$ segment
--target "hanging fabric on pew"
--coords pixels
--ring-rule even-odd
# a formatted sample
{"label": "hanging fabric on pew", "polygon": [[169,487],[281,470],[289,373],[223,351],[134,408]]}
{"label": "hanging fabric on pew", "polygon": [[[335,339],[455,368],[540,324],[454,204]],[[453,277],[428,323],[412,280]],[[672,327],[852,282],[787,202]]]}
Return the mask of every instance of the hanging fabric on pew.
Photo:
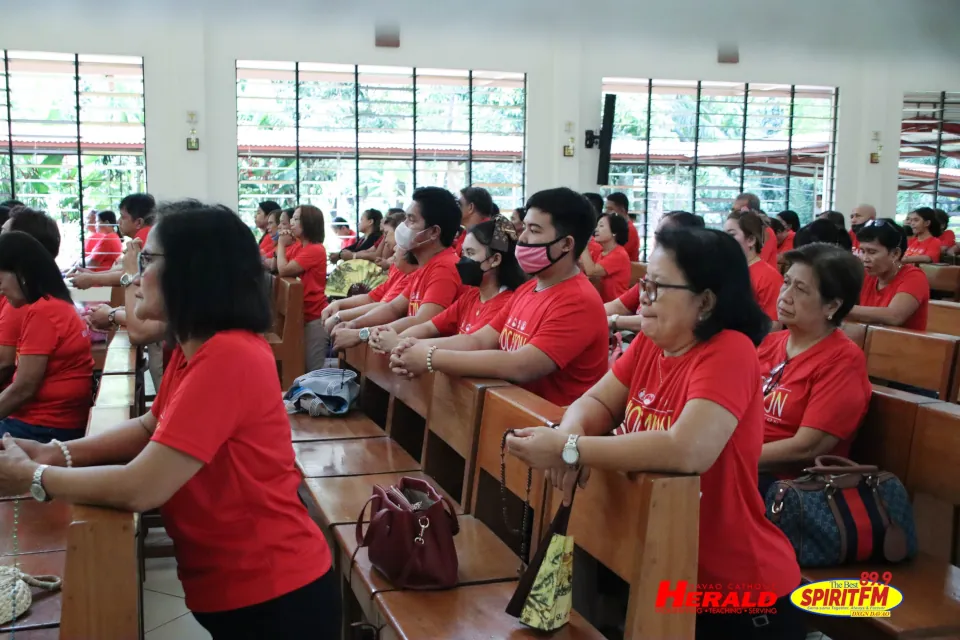
{"label": "hanging fabric on pew", "polygon": [[767,517],[783,531],[793,546],[801,567],[827,567],[862,562],[899,562],[914,558],[918,551],[916,528],[908,494],[902,483],[893,473],[881,471],[874,465],[860,465],[848,459],[837,456],[820,456],[815,459],[815,466],[805,469],[806,475],[793,480],[775,482],[766,492]]}
{"label": "hanging fabric on pew", "polygon": [[357,374],[353,371],[342,369],[320,369],[298,377],[291,388],[283,397],[288,414],[307,413],[312,417],[328,416],[339,416],[348,413],[355,403],[360,391],[359,385],[356,381]]}

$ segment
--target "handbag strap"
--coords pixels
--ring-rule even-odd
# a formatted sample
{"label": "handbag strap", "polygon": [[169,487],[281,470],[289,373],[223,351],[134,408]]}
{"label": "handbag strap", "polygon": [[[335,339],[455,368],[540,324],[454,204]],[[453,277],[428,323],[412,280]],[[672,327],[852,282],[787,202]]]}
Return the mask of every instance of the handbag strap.
{"label": "handbag strap", "polygon": [[[363,519],[367,508],[373,500],[380,496],[374,494],[366,501],[362,508],[357,520],[355,534],[356,536],[357,550],[368,544],[363,533]],[[357,555],[355,551],[354,556]],[[369,532],[369,526],[368,528],[368,534]]]}

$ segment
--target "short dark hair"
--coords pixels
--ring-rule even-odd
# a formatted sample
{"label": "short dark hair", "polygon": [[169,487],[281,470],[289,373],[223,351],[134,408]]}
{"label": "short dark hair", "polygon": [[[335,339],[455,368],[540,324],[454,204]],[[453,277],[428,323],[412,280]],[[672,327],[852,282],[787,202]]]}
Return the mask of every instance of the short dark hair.
{"label": "short dark hair", "polygon": [[820,242],[837,245],[849,251],[852,250],[852,242],[850,236],[845,230],[837,228],[837,226],[828,220],[820,218],[814,220],[797,231],[794,240],[794,247],[799,248],[808,244]]}
{"label": "short dark hair", "polygon": [[494,214],[494,204],[490,194],[485,188],[472,186],[461,189],[460,192],[466,202],[474,205],[478,213],[485,218],[491,218]]}
{"label": "short dark hair", "polygon": [[629,234],[628,221],[621,216],[608,213],[601,215],[601,219],[607,219],[611,231],[616,243],[620,246],[625,246],[629,240]]}
{"label": "short dark hair", "polygon": [[776,234],[782,233],[786,231],[787,227],[784,222],[776,218],[769,218],[768,223],[770,227],[774,232]]}
{"label": "short dark hair", "polygon": [[42,298],[52,297],[73,304],[72,299],[54,258],[37,239],[22,231],[11,231],[0,235],[0,270],[14,273],[28,303],[33,303]]}
{"label": "short dark hair", "polygon": [[900,249],[900,256],[904,255],[908,247],[907,237],[904,228],[889,218],[879,218],[866,222],[857,234],[857,238],[860,243],[877,242],[889,251]]}
{"label": "short dark hair", "polygon": [[832,244],[820,243],[812,243],[783,254],[788,268],[794,264],[805,264],[813,270],[818,282],[819,294],[824,301],[840,300],[841,304],[830,320],[835,326],[839,326],[853,307],[859,303],[864,274],[862,262],[850,252]]}
{"label": "short dark hair", "polygon": [[0,206],[8,207],[8,209],[12,209],[16,207],[21,207],[26,205],[22,202],[15,199],[9,199],[2,202],[0,202]]}
{"label": "short dark hair", "polygon": [[705,223],[702,216],[685,211],[679,210],[671,211],[663,215],[663,219],[668,221],[671,226],[680,228],[684,227],[691,228],[705,228]]}
{"label": "short dark hair", "polygon": [[270,304],[258,245],[246,224],[231,210],[222,205],[208,206],[195,201],[183,201],[165,206],[155,231],[164,255],[160,284],[164,298],[168,323],[173,334],[181,342],[193,338],[207,338],[218,332],[230,330],[244,330],[259,334],[268,331],[272,322]]}
{"label": "short dark hair", "polygon": [[603,213],[604,207],[604,199],[599,193],[591,192],[585,192],[581,194],[593,207],[595,211],[595,215],[599,217]]}
{"label": "short dark hair", "polygon": [[301,225],[303,237],[310,242],[318,244],[323,243],[325,238],[325,229],[323,212],[315,205],[304,204],[297,207],[301,212],[300,225]]}
{"label": "short dark hair", "polygon": [[0,228],[9,219],[10,207],[4,205],[0,205]]}
{"label": "short dark hair", "polygon": [[115,212],[108,210],[97,212],[96,215],[98,222],[112,226],[112,231],[118,235],[120,235],[117,227],[117,218]]}
{"label": "short dark hair", "polygon": [[266,214],[270,213],[281,208],[277,202],[271,200],[267,200],[259,203],[258,208]]}
{"label": "short dark hair", "polygon": [[279,208],[266,213],[267,219],[273,219],[278,226],[280,223],[280,217],[284,211]]}
{"label": "short dark hair", "polygon": [[406,213],[402,210],[396,211],[391,208],[390,212],[383,221],[381,226],[386,225],[395,230],[404,219]]}
{"label": "short dark hair", "polygon": [[500,215],[500,209],[496,202],[492,202],[492,217],[495,217]]}
{"label": "short dark hair", "polygon": [[514,209],[514,212],[516,213],[522,222],[525,219],[526,213],[526,208],[522,206]]}
{"label": "short dark hair", "polygon": [[941,234],[948,229],[949,225],[949,216],[946,211],[938,208],[934,210],[934,211],[941,228]]}
{"label": "short dark hair", "polygon": [[493,247],[494,233],[499,223],[494,219],[481,222],[469,228],[466,233],[473,234],[478,242],[489,249],[491,256],[495,253],[501,254],[501,262],[497,269],[498,279],[501,285],[512,291],[527,281],[527,276],[520,267],[515,255],[516,239],[511,236],[506,236],[507,246],[504,250]]}
{"label": "short dark hair", "polygon": [[145,193],[135,193],[126,196],[120,201],[119,208],[121,211],[125,210],[133,220],[143,219],[145,223],[151,223],[156,209],[156,201],[152,195]]}
{"label": "short dark hair", "polygon": [[930,222],[929,231],[934,237],[939,237],[942,233],[943,229],[937,217],[935,210],[929,207],[920,207],[911,212],[915,213],[925,221]]}
{"label": "short dark hair", "polygon": [[559,187],[540,191],[532,195],[526,203],[526,209],[537,208],[551,217],[552,223],[556,229],[558,238],[569,236],[574,237],[574,258],[580,256],[595,231],[596,219],[593,208],[585,198],[571,189],[564,187]]}
{"label": "short dark hair", "polygon": [[792,231],[796,232],[800,230],[801,226],[798,214],[791,210],[784,210],[777,214],[777,217],[784,221],[791,229]]}
{"label": "short dark hair", "polygon": [[44,212],[21,206],[10,210],[10,230],[24,232],[36,239],[54,259],[58,256],[61,240],[59,229],[55,221]]}
{"label": "short dark hair", "polygon": [[734,201],[735,202],[742,199],[747,201],[747,207],[755,211],[761,210],[761,201],[757,195],[749,192],[744,192],[737,195]]}
{"label": "short dark hair", "polygon": [[670,227],[656,234],[656,241],[659,248],[670,252],[688,283],[697,294],[710,289],[716,298],[715,307],[708,317],[699,322],[694,332],[698,340],[705,341],[724,330],[733,330],[745,334],[757,347],[770,330],[771,321],[761,309],[755,298],[746,259],[739,243],[726,233],[715,229],[675,228]]}
{"label": "short dark hair", "polygon": [[397,207],[393,207],[388,209],[387,214],[389,216],[394,214],[398,214],[405,215],[405,210],[402,208]]}
{"label": "short dark hair", "polygon": [[834,210],[828,210],[820,214],[820,217],[828,220],[835,225],[839,229],[846,230],[846,221],[843,214]]}
{"label": "short dark hair", "polygon": [[747,212],[733,211],[728,215],[727,219],[736,221],[745,238],[752,238],[755,240],[754,249],[758,255],[761,251],[764,243],[765,237],[764,223],[759,214],[752,211]]}
{"label": "short dark hair", "polygon": [[436,225],[440,230],[439,243],[445,247],[451,246],[460,229],[461,213],[457,198],[449,191],[440,187],[421,187],[414,191],[411,199],[419,205],[421,215],[425,222],[425,229]]}
{"label": "short dark hair", "polygon": [[629,200],[625,193],[619,192],[614,192],[606,195],[606,200],[611,202],[629,212]]}
{"label": "short dark hair", "polygon": [[364,211],[362,215],[366,215],[373,223],[375,229],[374,233],[379,233],[383,216],[382,212],[375,208],[371,208]]}

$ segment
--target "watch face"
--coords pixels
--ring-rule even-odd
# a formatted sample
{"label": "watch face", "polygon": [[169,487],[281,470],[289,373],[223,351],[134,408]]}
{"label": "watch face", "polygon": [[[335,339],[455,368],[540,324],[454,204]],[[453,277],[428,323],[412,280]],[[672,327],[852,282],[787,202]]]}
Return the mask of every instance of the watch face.
{"label": "watch face", "polygon": [[42,502],[46,500],[46,494],[43,488],[39,484],[35,483],[30,486],[31,495],[38,501]]}
{"label": "watch face", "polygon": [[571,465],[576,463],[578,458],[578,454],[577,450],[573,447],[567,447],[563,448],[562,454],[562,458],[564,462]]}
{"label": "watch face", "polygon": [[370,332],[368,328],[364,328],[359,331],[359,336],[362,341],[368,341]]}

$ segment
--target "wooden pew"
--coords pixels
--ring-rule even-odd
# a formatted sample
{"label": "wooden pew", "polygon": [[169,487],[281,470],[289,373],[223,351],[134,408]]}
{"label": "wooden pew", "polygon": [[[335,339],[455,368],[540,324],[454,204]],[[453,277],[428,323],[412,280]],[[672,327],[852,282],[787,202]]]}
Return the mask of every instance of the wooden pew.
{"label": "wooden pew", "polygon": [[841,328],[850,339],[862,349],[866,348],[865,347],[868,325],[855,322],[846,321],[842,323]]}
{"label": "wooden pew", "polygon": [[[694,613],[663,614],[653,612],[657,589],[662,580],[696,582],[698,545],[699,478],[640,474],[634,481],[621,474],[596,471],[575,503],[568,531],[584,551],[606,564],[632,587],[625,638],[694,638]],[[516,581],[466,585],[442,592],[384,591],[375,597],[385,623],[382,638],[536,638],[543,637],[507,615],[503,609],[516,588]],[[543,424],[544,417],[524,410],[527,402],[543,407],[545,402],[516,387],[488,390],[478,452],[477,475],[499,471],[500,439],[504,428]],[[564,638],[602,638],[601,634],[574,610],[569,624],[556,636]],[[518,460],[507,458],[507,485],[511,494],[523,494],[527,474]],[[544,514],[552,513],[559,504],[560,496],[544,490]],[[535,547],[547,518],[537,514],[532,542]],[[545,481],[538,472],[533,485],[539,492]],[[475,501],[482,499],[483,483],[479,483]],[[554,407],[551,412],[557,420],[561,408]],[[477,508],[476,517],[481,518],[486,510]]]}
{"label": "wooden pew", "polygon": [[267,334],[266,338],[272,349],[276,359],[282,387],[285,391],[292,386],[296,378],[305,373],[305,355],[303,301],[303,283],[294,278],[272,277],[272,294],[274,317],[273,331]]}
{"label": "wooden pew", "polygon": [[948,335],[960,336],[960,303],[940,300],[931,300],[929,304],[927,328],[927,332],[938,333]]}
{"label": "wooden pew", "polygon": [[635,285],[646,276],[647,264],[642,262],[631,262],[631,276],[630,281],[631,287]]}
{"label": "wooden pew", "polygon": [[960,266],[925,264],[919,265],[926,275],[930,284],[931,292],[935,297],[943,298],[951,301],[960,302]]}
{"label": "wooden pew", "polygon": [[936,392],[942,401],[951,396],[954,369],[960,337],[912,331],[904,329],[875,326],[870,326],[867,333],[865,349],[867,360],[868,375],[873,379],[885,382],[894,382]]}

